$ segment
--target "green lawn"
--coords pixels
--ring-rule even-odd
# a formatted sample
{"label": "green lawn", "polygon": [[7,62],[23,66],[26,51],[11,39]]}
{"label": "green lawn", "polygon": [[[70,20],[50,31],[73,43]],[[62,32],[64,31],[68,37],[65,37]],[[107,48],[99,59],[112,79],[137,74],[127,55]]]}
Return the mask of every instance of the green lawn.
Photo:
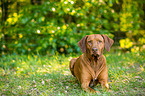
{"label": "green lawn", "polygon": [[83,91],[78,83],[75,78],[71,74],[68,67],[69,65],[69,60],[73,57],[77,57],[75,56],[70,56],[58,55],[51,56],[29,55],[9,55],[2,58],[0,58],[0,96],[4,95],[5,96],[20,95],[18,96],[25,95],[31,95],[56,96],[60,95],[61,96],[83,96],[108,95],[112,96],[113,95],[117,96],[120,95],[134,95],[141,96],[145,95],[145,69],[144,71],[145,63],[145,54],[141,53],[109,53],[105,54],[107,61],[109,80],[110,90],[111,88],[112,92],[107,92],[106,90],[102,90],[100,85],[99,85],[93,88],[101,92],[97,94],[88,93]]}

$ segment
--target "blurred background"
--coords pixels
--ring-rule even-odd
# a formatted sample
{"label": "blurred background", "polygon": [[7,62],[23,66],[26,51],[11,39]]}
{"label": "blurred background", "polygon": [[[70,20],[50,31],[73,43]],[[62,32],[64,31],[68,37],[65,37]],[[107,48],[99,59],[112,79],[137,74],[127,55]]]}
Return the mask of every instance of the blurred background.
{"label": "blurred background", "polygon": [[115,41],[112,50],[114,52],[122,51],[123,52],[131,52],[136,53],[140,51],[145,53],[145,0],[0,0],[0,24],[1,22],[0,29],[0,56],[4,56],[8,54],[32,54],[30,53],[38,54],[36,53],[43,54],[53,54],[56,52],[67,54],[74,53],[81,53],[77,43],[80,39],[86,35],[93,34],[105,34],[111,38]]}

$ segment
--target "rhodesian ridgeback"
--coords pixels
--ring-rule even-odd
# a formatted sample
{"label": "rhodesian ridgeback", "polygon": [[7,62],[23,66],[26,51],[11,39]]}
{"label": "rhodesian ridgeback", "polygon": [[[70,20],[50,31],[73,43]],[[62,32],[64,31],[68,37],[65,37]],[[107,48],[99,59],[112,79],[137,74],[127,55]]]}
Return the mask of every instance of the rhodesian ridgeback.
{"label": "rhodesian ridgeback", "polygon": [[110,51],[110,47],[112,46],[114,41],[107,36],[106,35],[94,34],[92,35],[87,35],[81,39],[78,43],[78,45],[83,53],[82,55],[77,58],[73,58],[70,62],[70,67],[69,65],[72,75],[74,75],[75,76],[81,85],[81,88],[87,92],[98,92],[91,88],[99,83],[101,84],[102,88],[104,88],[104,85],[109,91],[108,78],[108,72],[107,68],[106,59],[103,53],[104,48],[107,50],[105,51]]}

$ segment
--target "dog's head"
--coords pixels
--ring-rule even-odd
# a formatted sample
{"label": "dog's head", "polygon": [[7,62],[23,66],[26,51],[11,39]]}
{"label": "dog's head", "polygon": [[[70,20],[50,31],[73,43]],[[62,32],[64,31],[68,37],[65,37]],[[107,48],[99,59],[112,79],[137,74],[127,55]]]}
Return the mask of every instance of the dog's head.
{"label": "dog's head", "polygon": [[78,43],[78,45],[83,53],[88,52],[86,53],[92,56],[97,57],[99,57],[102,53],[103,55],[104,46],[106,50],[109,51],[110,51],[110,47],[112,46],[114,41],[107,36],[106,35],[94,34],[92,35],[87,35],[81,39]]}

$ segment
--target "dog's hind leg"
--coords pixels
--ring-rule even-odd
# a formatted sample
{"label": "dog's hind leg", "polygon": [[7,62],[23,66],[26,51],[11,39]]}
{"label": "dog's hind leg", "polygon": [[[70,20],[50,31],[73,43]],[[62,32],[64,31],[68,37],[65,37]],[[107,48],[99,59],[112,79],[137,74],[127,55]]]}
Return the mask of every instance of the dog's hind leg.
{"label": "dog's hind leg", "polygon": [[69,68],[73,76],[75,76],[74,73],[74,65],[77,59],[78,58],[75,58],[71,59],[70,63]]}

